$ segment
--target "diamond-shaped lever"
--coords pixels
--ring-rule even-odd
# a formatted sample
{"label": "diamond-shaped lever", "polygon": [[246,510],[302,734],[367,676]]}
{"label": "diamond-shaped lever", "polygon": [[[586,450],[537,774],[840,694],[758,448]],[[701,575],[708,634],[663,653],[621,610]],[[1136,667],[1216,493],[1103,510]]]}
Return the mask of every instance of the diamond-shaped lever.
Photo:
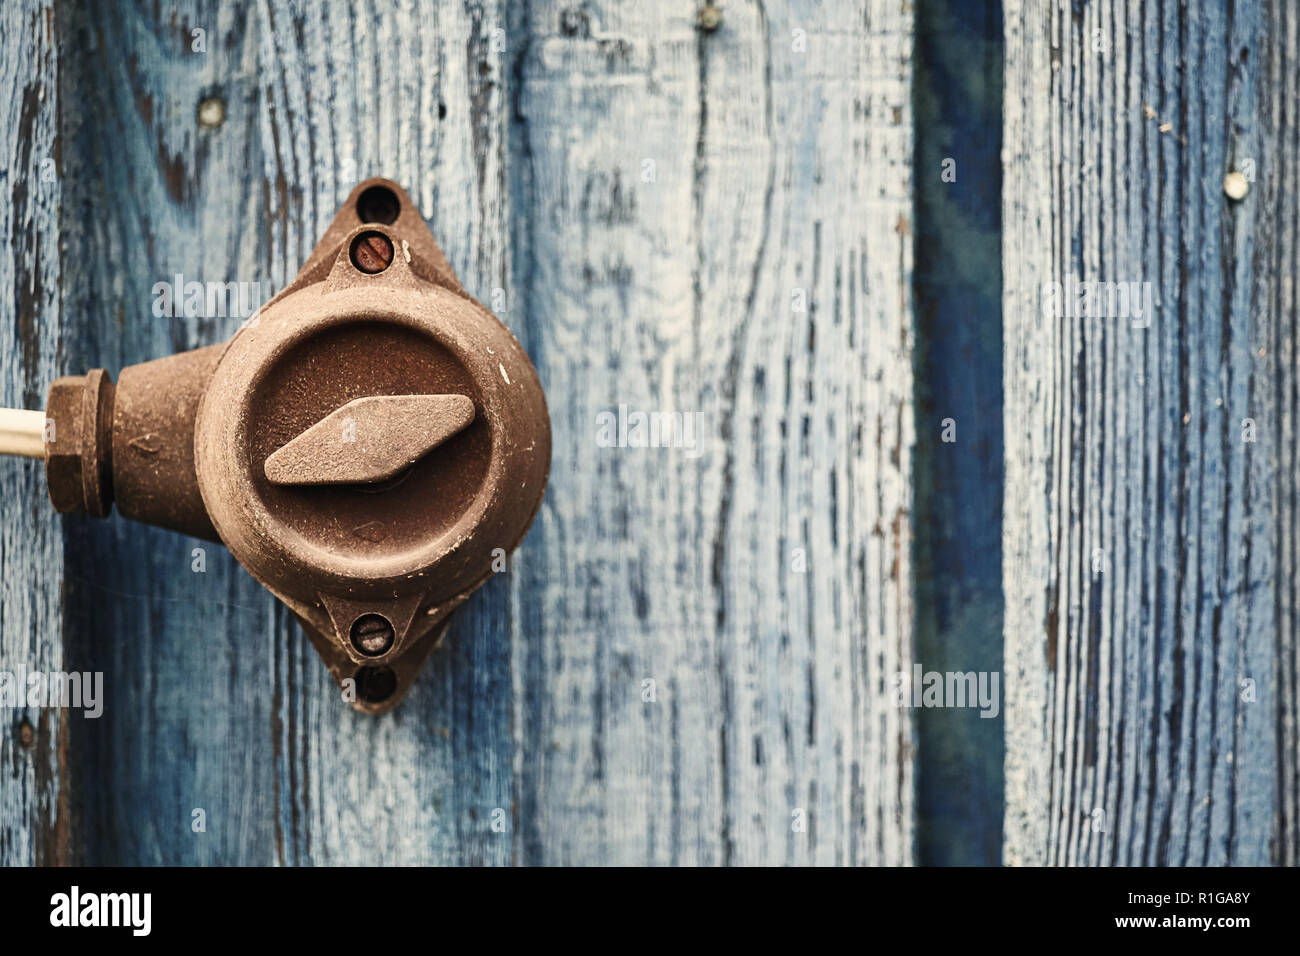
{"label": "diamond-shaped lever", "polygon": [[470,424],[475,414],[473,401],[465,395],[408,395],[363,397],[346,403],[267,457],[264,468],[267,479],[275,485],[315,485],[375,483],[396,475]]}

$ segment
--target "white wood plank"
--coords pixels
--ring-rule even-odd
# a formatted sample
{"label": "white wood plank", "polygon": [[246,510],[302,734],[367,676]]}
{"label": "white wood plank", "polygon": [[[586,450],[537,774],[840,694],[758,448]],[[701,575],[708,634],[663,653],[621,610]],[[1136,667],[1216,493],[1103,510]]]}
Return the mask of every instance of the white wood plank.
{"label": "white wood plank", "polygon": [[[552,408],[555,456],[551,489],[529,546],[516,640],[517,772],[523,861],[543,863],[906,863],[912,854],[910,720],[887,695],[889,676],[910,663],[909,479],[911,442],[909,15],[895,3],[849,2],[828,4],[727,4],[719,31],[701,36],[691,6],[534,3],[520,97],[526,236],[519,249],[532,343]],[[630,410],[700,413],[707,425],[702,455],[692,459],[679,449],[602,447],[597,440],[598,414]],[[806,556],[807,573],[793,571],[796,548]],[[800,288],[808,311],[792,311]]]}

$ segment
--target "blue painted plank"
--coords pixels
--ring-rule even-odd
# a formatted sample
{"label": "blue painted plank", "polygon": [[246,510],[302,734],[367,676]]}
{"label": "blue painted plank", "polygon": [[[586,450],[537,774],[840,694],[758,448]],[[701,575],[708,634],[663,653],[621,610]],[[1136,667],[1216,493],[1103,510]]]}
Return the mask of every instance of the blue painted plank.
{"label": "blue painted plank", "polygon": [[[272,601],[218,545],[112,518],[105,520],[64,517],[67,563],[67,654],[77,667],[105,673],[106,707],[101,719],[75,723],[71,737],[75,858],[90,864],[270,864],[276,857],[275,775],[278,757],[272,735],[276,700]],[[161,281],[265,281],[262,190],[251,175],[260,152],[254,60],[261,39],[247,27],[253,4],[181,4],[159,19],[135,4],[89,2],[62,10],[60,54],[63,63],[66,269],[62,295],[69,328],[63,359],[68,373],[104,366],[115,378],[123,366],[219,341],[234,331],[239,318],[173,318],[154,315],[154,285]],[[212,96],[225,104],[220,126],[199,125],[199,104]],[[196,571],[194,548],[203,548],[204,571]]]}
{"label": "blue painted plank", "polygon": [[[36,459],[0,457],[0,680],[5,682],[0,708],[0,866],[66,862],[69,821],[66,750],[69,716],[56,708],[29,706],[27,676],[66,670],[62,641],[63,546],[58,522],[48,505],[43,465]],[[0,7],[0,102],[5,105],[0,136],[0,233],[8,239],[0,253],[0,287],[7,291],[0,301],[0,406],[42,409],[45,390],[56,375],[63,329],[59,293],[62,269],[58,212],[62,187],[58,140],[59,64],[53,9],[49,3],[23,0]]]}
{"label": "blue painted plank", "polygon": [[[1295,184],[1295,31],[1288,5],[1012,3],[1007,4],[1004,198],[1006,483],[1004,551],[1007,723],[1005,859],[1012,863],[1163,865],[1261,864],[1296,861],[1295,298],[1297,204]],[[1045,283],[1150,282],[1153,302],[1142,316],[1096,300],[1072,314],[1052,309]],[[1232,171],[1252,178],[1244,199],[1228,198],[1223,179]]]}

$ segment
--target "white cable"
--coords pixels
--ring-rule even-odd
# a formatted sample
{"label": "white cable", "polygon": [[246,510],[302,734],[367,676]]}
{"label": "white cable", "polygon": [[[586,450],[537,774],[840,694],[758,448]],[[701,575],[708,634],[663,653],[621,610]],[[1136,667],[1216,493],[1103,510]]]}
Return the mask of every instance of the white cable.
{"label": "white cable", "polygon": [[46,417],[44,411],[34,411],[0,408],[0,453],[37,458],[45,458],[44,432]]}

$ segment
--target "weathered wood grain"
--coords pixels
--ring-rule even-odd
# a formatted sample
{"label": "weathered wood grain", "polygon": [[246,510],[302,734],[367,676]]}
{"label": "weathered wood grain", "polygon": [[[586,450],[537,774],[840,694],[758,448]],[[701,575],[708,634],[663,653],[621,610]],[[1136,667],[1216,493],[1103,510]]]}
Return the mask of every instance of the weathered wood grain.
{"label": "weathered wood grain", "polygon": [[[1296,459],[1295,444],[1296,16],[1285,4],[1033,3],[1007,3],[1004,202],[1006,471],[1004,541],[1007,726],[1005,859],[1008,863],[1115,864],[1258,864],[1296,860]],[[1042,286],[1071,280],[1151,282],[1157,303],[1147,328],[1121,317],[1043,317]],[[1252,161],[1258,180],[1239,204],[1224,196],[1223,175]],[[1242,441],[1244,419],[1256,422],[1257,441]]]}
{"label": "weathered wood grain", "polygon": [[[891,705],[888,678],[911,662],[910,475],[911,420],[909,17],[898,4],[868,2],[728,4],[716,33],[697,32],[692,5],[534,2],[515,29],[530,37],[515,93],[516,285],[527,308],[527,342],[549,394],[555,455],[550,491],[513,591],[519,859],[529,863],[905,863],[913,856],[910,716]],[[602,447],[597,416],[621,409],[699,414],[706,426],[698,458],[672,448]]]}
{"label": "weathered wood grain", "polygon": [[[7,291],[0,303],[0,405],[42,409],[45,390],[57,367],[61,340],[59,220],[59,70],[54,10],[49,2],[21,0],[0,7],[0,102],[7,107],[0,128],[0,227],[7,240],[0,255],[0,288]],[[16,674],[64,670],[62,631],[63,547],[58,522],[48,504],[43,467],[36,460],[11,458],[0,461],[0,671]],[[57,708],[5,708],[0,713],[0,865],[26,865],[64,862],[67,837],[66,718]],[[26,684],[13,688],[25,697]]]}

